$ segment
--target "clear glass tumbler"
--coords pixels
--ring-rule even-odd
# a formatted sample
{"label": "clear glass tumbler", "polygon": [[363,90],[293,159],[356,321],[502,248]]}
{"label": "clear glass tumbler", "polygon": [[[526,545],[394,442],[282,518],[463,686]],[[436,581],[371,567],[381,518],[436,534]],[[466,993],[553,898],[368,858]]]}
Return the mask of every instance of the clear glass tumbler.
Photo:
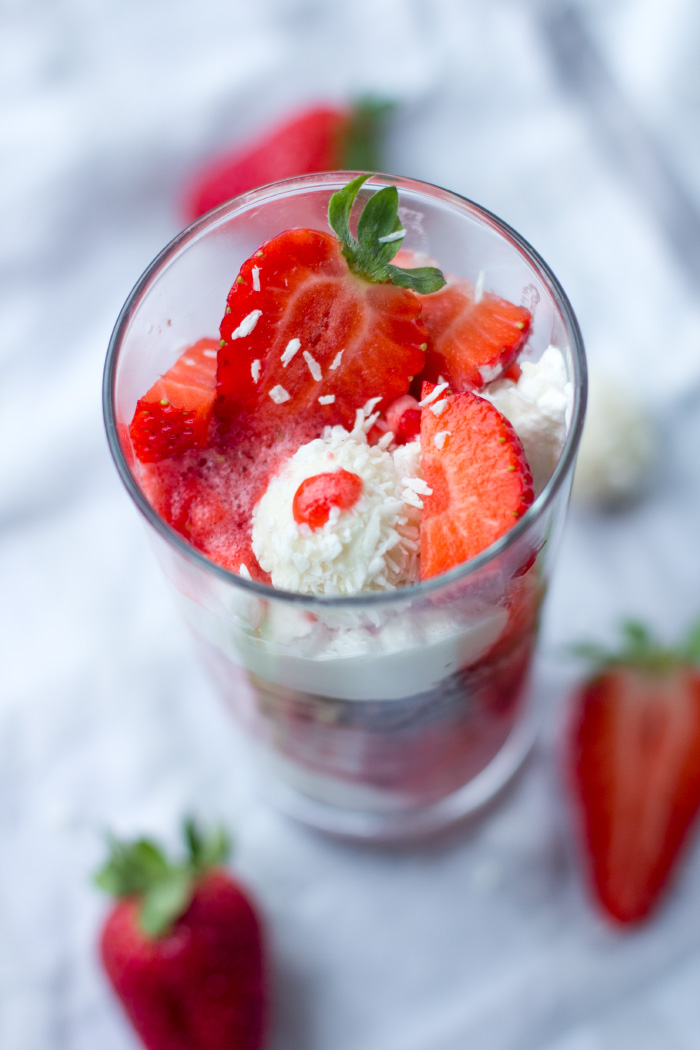
{"label": "clear glass tumbler", "polygon": [[386,840],[427,834],[459,819],[487,802],[517,770],[532,743],[535,722],[528,684],[541,607],[566,510],[585,407],[586,372],[582,341],[572,309],[556,278],[535,251],[506,224],[468,200],[440,188],[405,178],[374,176],[360,196],[389,183],[398,186],[406,248],[436,259],[444,271],[475,280],[481,272],[485,289],[531,308],[534,322],[527,352],[535,360],[551,342],[562,351],[574,390],[574,409],[564,448],[550,480],[530,509],[503,538],[476,558],[444,575],[396,592],[340,598],[322,598],[279,591],[235,575],[209,560],[158,516],[142,491],[127,432],[137,400],[187,346],[204,337],[216,338],[227,294],[241,264],[263,242],[286,228],[304,226],[326,229],[328,198],[355,175],[336,172],[297,178],[252,191],[208,213],[174,239],[145,271],[122,309],[110,342],[104,377],[104,409],[110,449],[126,489],[146,520],[154,548],[205,661],[244,732],[260,782],[273,802],[290,814],[321,829],[358,838]]}

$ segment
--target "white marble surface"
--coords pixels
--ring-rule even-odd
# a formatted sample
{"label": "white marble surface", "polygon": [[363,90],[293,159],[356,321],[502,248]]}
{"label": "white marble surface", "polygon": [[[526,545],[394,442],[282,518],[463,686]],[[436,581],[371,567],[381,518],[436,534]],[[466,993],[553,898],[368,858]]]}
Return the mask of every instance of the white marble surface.
{"label": "white marble surface", "polygon": [[[700,853],[692,850],[669,902],[649,926],[629,936],[613,935],[594,915],[577,878],[556,771],[556,729],[574,669],[557,655],[561,646],[583,636],[609,637],[619,616],[634,611],[670,635],[697,613],[700,576],[700,322],[698,245],[700,158],[698,143],[700,10],[695,0],[593,0],[568,3],[365,0],[336,6],[319,0],[116,2],[9,0],[0,8],[0,559],[2,666],[0,701],[0,1044],[3,1050],[127,1050],[136,1045],[95,964],[95,939],[105,904],[89,886],[105,827],[171,836],[183,809],[224,818],[236,832],[238,869],[258,894],[270,931],[276,993],[272,1050],[641,1050],[691,1050],[700,1031]],[[444,184],[486,205],[519,229],[554,267],[578,313],[592,359],[621,374],[650,405],[663,439],[663,467],[639,507],[610,516],[574,508],[548,607],[539,680],[548,728],[527,769],[496,811],[448,844],[399,852],[360,849],[314,836],[267,810],[250,793],[232,730],[195,661],[134,512],[109,461],[100,418],[100,375],[110,328],[136,276],[178,229],[177,189],[198,158],[304,99],[372,89],[403,101],[388,144],[388,169]]]}

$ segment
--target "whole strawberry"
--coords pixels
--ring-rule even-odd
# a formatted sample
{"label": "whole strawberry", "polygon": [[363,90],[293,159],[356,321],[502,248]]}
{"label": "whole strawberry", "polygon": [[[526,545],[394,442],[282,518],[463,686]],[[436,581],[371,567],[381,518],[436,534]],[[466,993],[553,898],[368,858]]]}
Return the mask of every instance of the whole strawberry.
{"label": "whole strawberry", "polygon": [[661,648],[640,623],[624,624],[624,646],[615,654],[587,645],[577,650],[596,664],[596,670],[576,694],[569,754],[570,772],[581,821],[584,858],[595,895],[607,914],[619,923],[635,923],[650,914],[666,889],[700,809],[700,624],[677,650]]}
{"label": "whole strawberry", "polygon": [[382,122],[390,105],[369,99],[352,106],[313,106],[294,115],[258,139],[205,164],[194,176],[185,191],[182,211],[189,222],[234,196],[260,186],[293,176],[333,170],[383,170],[378,158],[378,147]]}
{"label": "whole strawberry", "polygon": [[260,1050],[263,1040],[265,1005],[265,976],[260,922],[247,895],[221,866],[230,851],[227,837],[221,829],[205,837],[191,820],[185,824],[187,855],[180,863],[170,863],[158,847],[144,838],[126,845],[112,840],[109,860],[96,877],[98,886],[120,899],[107,918],[101,936],[101,955],[105,970],[135,1029],[148,1050]]}

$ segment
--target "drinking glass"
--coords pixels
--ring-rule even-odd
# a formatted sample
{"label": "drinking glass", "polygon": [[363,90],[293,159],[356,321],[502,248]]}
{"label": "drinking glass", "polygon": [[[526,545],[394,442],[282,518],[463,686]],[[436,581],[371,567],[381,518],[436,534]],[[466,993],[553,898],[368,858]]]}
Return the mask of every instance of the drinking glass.
{"label": "drinking glass", "polygon": [[376,174],[360,192],[361,200],[385,184],[398,186],[405,248],[435,259],[444,271],[482,283],[485,290],[529,307],[534,318],[526,355],[535,361],[550,343],[560,348],[575,395],[565,445],[551,477],[529,510],[499,541],[468,562],[443,575],[396,591],[345,597],[321,597],[284,592],[234,574],[208,559],[155,512],[142,490],[127,431],[137,400],[188,346],[204,337],[216,338],[227,295],[241,265],[264,241],[290,227],[326,228],[327,201],[356,174],[333,172],[290,179],[252,191],[211,211],[177,236],[149,266],[125,302],[110,341],[104,376],[104,409],[109,445],[120,476],[145,521],[155,551],[204,660],[243,733],[260,786],[277,807],[319,829],[361,839],[389,840],[428,834],[467,816],[490,800],[518,770],[534,739],[537,705],[528,686],[541,609],[567,507],[585,407],[586,373],[581,335],[569,301],[551,270],[523,238],[492,214],[452,192],[410,179]]}

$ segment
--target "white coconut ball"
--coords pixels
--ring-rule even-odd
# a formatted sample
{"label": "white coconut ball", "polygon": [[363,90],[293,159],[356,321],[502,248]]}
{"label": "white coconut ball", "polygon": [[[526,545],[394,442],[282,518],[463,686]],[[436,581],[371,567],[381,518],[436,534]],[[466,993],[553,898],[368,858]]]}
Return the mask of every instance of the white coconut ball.
{"label": "white coconut ball", "polygon": [[587,413],[578,456],[573,488],[574,497],[578,503],[601,506],[614,506],[631,502],[640,496],[646,487],[656,458],[658,438],[654,424],[648,412],[628,387],[596,366],[589,370],[589,389]]}

